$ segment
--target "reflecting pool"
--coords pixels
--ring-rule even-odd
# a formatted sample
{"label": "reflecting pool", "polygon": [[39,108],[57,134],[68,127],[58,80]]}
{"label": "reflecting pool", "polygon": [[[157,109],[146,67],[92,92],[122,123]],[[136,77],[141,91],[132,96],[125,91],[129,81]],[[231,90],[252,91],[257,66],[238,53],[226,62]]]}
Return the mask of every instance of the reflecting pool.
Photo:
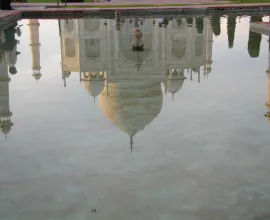
{"label": "reflecting pool", "polygon": [[269,17],[260,15],[240,16],[232,14],[226,16],[212,15],[207,17],[141,18],[43,20],[39,19],[23,20],[1,33],[0,54],[0,159],[0,220],[107,220],[153,220],[266,220],[270,218],[270,73],[270,60],[269,37],[249,31],[250,21],[269,21]]}

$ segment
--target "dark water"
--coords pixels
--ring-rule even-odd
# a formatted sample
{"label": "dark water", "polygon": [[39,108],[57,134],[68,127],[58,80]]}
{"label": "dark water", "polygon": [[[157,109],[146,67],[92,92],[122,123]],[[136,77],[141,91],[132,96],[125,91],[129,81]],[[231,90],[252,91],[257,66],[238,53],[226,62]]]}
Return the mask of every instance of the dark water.
{"label": "dark water", "polygon": [[[270,78],[265,71],[270,69],[268,36],[250,32],[249,21],[269,21],[268,17],[257,15],[240,17],[233,15],[223,16],[213,15],[208,17],[183,17],[152,19],[118,19],[44,20],[33,19],[20,21],[1,35],[0,90],[0,126],[3,133],[0,137],[0,219],[7,220],[65,220],[107,219],[122,220],[168,220],[172,219],[205,220],[268,220],[270,216],[269,206],[270,202],[270,118],[265,117],[270,110]],[[132,51],[132,45],[141,45],[141,39],[144,46],[144,51]],[[144,35],[135,42],[133,35],[137,28]]]}

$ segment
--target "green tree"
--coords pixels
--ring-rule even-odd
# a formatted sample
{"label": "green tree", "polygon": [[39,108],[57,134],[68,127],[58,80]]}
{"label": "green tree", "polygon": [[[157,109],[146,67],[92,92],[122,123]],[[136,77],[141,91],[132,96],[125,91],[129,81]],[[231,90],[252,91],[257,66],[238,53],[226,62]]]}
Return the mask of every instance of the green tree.
{"label": "green tree", "polygon": [[211,16],[211,23],[213,32],[215,36],[219,36],[221,32],[220,23],[220,15],[214,14]]}
{"label": "green tree", "polygon": [[199,34],[203,33],[204,25],[204,18],[202,17],[198,17],[198,19],[197,17],[195,21],[196,25],[197,33],[201,33]]}
{"label": "green tree", "polygon": [[188,23],[191,27],[193,23],[193,18],[186,18],[187,25]]}
{"label": "green tree", "polygon": [[[248,52],[251,58],[255,58],[259,56],[260,50],[260,46],[262,37],[261,34],[249,31],[248,49]],[[254,15],[250,17],[250,22],[262,22],[262,16]]]}
{"label": "green tree", "polygon": [[177,17],[176,20],[177,24],[180,26],[182,22],[182,19],[179,17]]}
{"label": "green tree", "polygon": [[233,48],[235,35],[236,22],[236,18],[237,16],[233,14],[229,14],[231,15],[228,15],[227,22],[227,28],[228,42],[228,46],[229,48]]}

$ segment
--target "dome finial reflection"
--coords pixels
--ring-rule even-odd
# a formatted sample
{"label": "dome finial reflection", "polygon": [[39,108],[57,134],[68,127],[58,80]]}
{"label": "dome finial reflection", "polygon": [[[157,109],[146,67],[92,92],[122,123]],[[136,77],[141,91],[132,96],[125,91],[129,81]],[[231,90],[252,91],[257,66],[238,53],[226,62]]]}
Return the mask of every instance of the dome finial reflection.
{"label": "dome finial reflection", "polygon": [[132,154],[133,151],[133,136],[130,136],[130,148]]}

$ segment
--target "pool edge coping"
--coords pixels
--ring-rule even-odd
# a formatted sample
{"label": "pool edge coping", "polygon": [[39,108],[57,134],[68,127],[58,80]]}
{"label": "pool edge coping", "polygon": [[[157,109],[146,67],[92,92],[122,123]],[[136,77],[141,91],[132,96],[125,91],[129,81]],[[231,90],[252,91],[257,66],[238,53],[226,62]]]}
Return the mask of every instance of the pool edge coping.
{"label": "pool edge coping", "polygon": [[9,25],[11,25],[15,22],[21,19],[23,15],[23,13],[24,12],[15,10],[13,11],[6,11],[1,13],[1,10],[0,13],[0,29],[4,29],[9,27]]}
{"label": "pool edge coping", "polygon": [[[80,18],[86,16],[99,16],[110,15],[110,17],[114,16],[115,11],[119,10],[123,16],[130,16],[134,15],[135,16],[145,14],[143,15],[160,14],[180,13],[185,14],[200,14],[217,13],[253,12],[261,13],[270,11],[270,4],[264,4],[242,5],[237,5],[235,6],[231,4],[230,5],[226,4],[227,5],[207,5],[185,6],[169,6],[165,7],[161,6],[157,7],[138,7],[104,8],[97,8],[99,7],[91,8],[64,8],[54,9],[50,8],[41,10],[23,10],[23,17],[30,17],[34,16],[36,18],[50,18]],[[39,16],[36,15],[39,13]]]}
{"label": "pool edge coping", "polygon": [[83,17],[88,15],[92,15],[96,16],[111,13],[116,11],[114,10],[119,10],[122,14],[130,15],[130,13],[135,13],[139,14],[143,13],[147,15],[151,14],[172,13],[176,12],[186,14],[192,14],[190,13],[198,14],[217,13],[240,12],[265,12],[270,11],[270,3],[262,4],[247,4],[243,5],[235,4],[208,5],[201,5],[179,6],[168,6],[146,7],[123,7],[119,8],[115,7],[105,8],[97,8],[99,7],[91,8],[59,8],[37,9],[18,10],[10,11],[6,15],[2,15],[0,10],[0,28],[2,28],[10,23],[14,22],[23,18],[40,17],[40,19],[58,18],[58,17],[62,18],[62,16],[69,18],[77,18]]}

